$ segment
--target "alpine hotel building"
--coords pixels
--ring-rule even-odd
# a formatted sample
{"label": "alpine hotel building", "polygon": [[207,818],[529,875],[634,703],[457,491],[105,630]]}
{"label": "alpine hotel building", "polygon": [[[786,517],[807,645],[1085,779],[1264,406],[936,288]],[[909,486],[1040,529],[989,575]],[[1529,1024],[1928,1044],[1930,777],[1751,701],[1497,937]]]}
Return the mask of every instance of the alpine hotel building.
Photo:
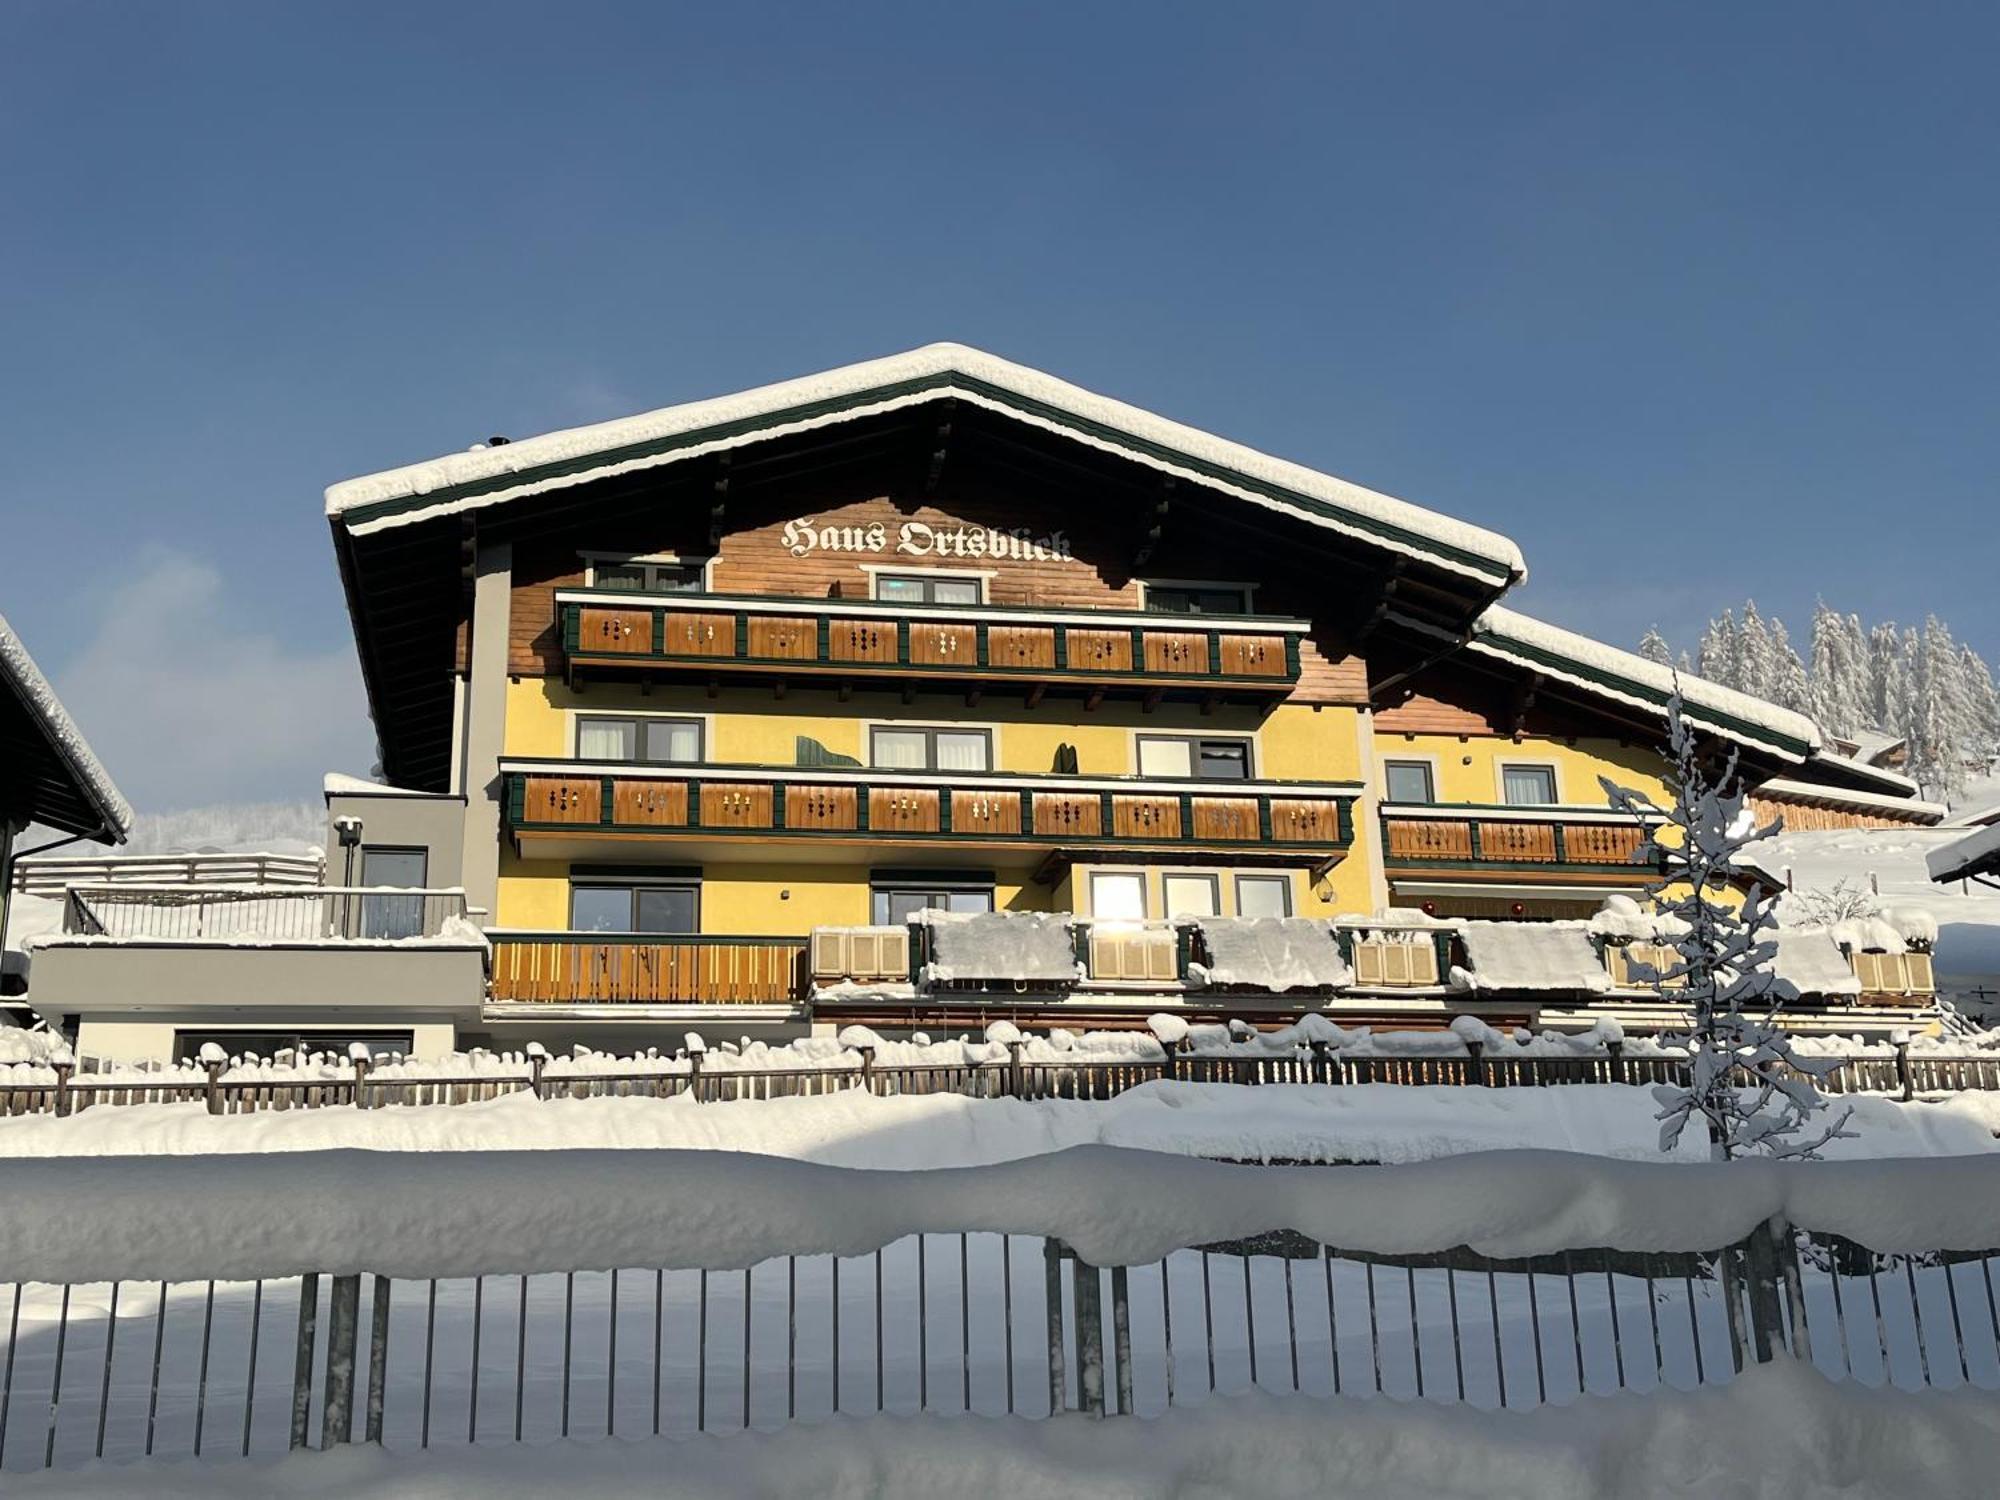
{"label": "alpine hotel building", "polygon": [[[1526,565],[1506,537],[1259,453],[966,347],[943,344],[758,390],[466,452],[333,485],[326,502],[389,787],[329,783],[330,838],[359,844],[370,884],[457,887],[492,945],[486,991],[406,1019],[437,1043],[671,1045],[690,1021],[756,1030],[845,1023],[966,1028],[1003,1018],[1070,1025],[1138,1025],[1165,1004],[1271,1024],[1310,1009],[1381,1024],[1580,1019],[1624,988],[1615,939],[1588,925],[1609,897],[1642,893],[1641,830],[1608,808],[1600,775],[1662,795],[1665,670],[1503,607]],[[1757,782],[1856,820],[1916,818],[1908,781],[1827,752],[1809,719],[1697,680],[1683,682],[1688,715]],[[1505,932],[1531,927],[1562,951],[1524,965]],[[1017,935],[940,953],[948,929]],[[1243,917],[1302,919],[1245,945]],[[930,911],[1020,917],[1011,925],[931,919]],[[1341,976],[1307,949],[1330,941]]]}

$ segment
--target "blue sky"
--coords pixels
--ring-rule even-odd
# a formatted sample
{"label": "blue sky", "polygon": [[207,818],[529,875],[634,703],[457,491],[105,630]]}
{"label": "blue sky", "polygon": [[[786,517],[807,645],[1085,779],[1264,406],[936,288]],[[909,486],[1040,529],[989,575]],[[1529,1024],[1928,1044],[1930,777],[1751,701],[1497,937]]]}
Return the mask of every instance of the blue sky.
{"label": "blue sky", "polygon": [[324,764],[365,770],[371,749],[319,496],[329,480],[466,446],[695,397],[953,337],[1516,537],[1534,574],[1518,603],[1627,646],[1652,622],[1678,640],[1747,594],[1801,626],[1816,594],[1871,618],[1939,612],[1989,656],[2000,656],[1994,471],[2000,467],[2000,194],[2000,13],[1988,6],[1420,4],[1232,6],[95,5],[11,0],[0,12],[0,602],[142,808],[311,794]]}

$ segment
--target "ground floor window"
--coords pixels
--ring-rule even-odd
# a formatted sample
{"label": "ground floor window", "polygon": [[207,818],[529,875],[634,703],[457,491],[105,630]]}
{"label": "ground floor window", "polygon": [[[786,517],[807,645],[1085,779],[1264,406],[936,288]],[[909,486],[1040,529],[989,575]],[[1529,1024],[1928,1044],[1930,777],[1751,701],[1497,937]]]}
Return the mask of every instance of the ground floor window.
{"label": "ground floor window", "polygon": [[578,932],[605,932],[691,934],[699,932],[699,882],[695,879],[640,878],[572,880],[571,889],[570,930]]}
{"label": "ground floor window", "polygon": [[1291,915],[1291,880],[1283,875],[1238,875],[1235,879],[1237,914],[1242,917],[1287,917]]}
{"label": "ground floor window", "polygon": [[1165,899],[1165,914],[1170,918],[1180,916],[1212,917],[1220,915],[1219,878],[1212,874],[1184,874],[1168,873],[1163,880],[1163,892]]}
{"label": "ground floor window", "polygon": [[282,1050],[305,1054],[324,1053],[347,1057],[356,1043],[367,1047],[372,1058],[385,1058],[396,1052],[408,1056],[413,1049],[413,1034],[408,1031],[358,1032],[324,1031],[212,1031],[176,1030],[174,1040],[175,1062],[197,1062],[205,1045],[214,1044],[230,1057],[247,1056],[269,1060]]}
{"label": "ground floor window", "polygon": [[995,911],[995,892],[990,880],[943,881],[939,880],[899,879],[894,881],[877,881],[871,888],[871,922],[879,926],[901,926],[920,911],[929,910],[974,914]]}
{"label": "ground floor window", "polygon": [[1103,920],[1143,920],[1148,916],[1145,874],[1135,871],[1097,871],[1090,874],[1091,916]]}

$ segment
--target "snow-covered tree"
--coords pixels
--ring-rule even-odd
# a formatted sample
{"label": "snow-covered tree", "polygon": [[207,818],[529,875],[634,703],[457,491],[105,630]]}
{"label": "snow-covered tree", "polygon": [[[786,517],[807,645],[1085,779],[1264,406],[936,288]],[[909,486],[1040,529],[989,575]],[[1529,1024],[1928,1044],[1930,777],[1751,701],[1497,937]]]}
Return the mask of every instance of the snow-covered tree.
{"label": "snow-covered tree", "polygon": [[1650,661],[1671,667],[1674,661],[1670,645],[1659,632],[1655,626],[1646,631],[1639,644],[1638,650],[1640,655]]}
{"label": "snow-covered tree", "polygon": [[1720,617],[1712,621],[1700,640],[1697,650],[1697,668],[1700,675],[1710,681],[1726,686],[1735,686],[1738,678],[1737,666],[1739,645],[1738,630],[1732,611],[1726,609]]}
{"label": "snow-covered tree", "polygon": [[1762,692],[1765,697],[1783,707],[1799,712],[1809,712],[1810,688],[1805,664],[1792,644],[1784,622],[1774,617],[1770,625],[1771,676]]}
{"label": "snow-covered tree", "polygon": [[1754,600],[1746,601],[1741,623],[1738,628],[1733,677],[1727,684],[1741,691],[1769,699],[1771,695],[1771,686],[1777,674],[1775,649],[1768,626],[1759,612]]}
{"label": "snow-covered tree", "polygon": [[[1669,1039],[1686,1047],[1690,1057],[1690,1085],[1658,1087],[1661,1150],[1670,1151],[1691,1119],[1704,1119],[1716,1160],[1759,1152],[1774,1157],[1809,1157],[1842,1132],[1846,1114],[1825,1125],[1819,1117],[1826,1104],[1814,1082],[1837,1064],[1800,1057],[1776,1022],[1775,943],[1766,935],[1777,926],[1761,885],[1753,882],[1738,909],[1726,900],[1741,872],[1739,857],[1748,846],[1781,830],[1781,822],[1758,827],[1745,801],[1733,748],[1719,774],[1711,777],[1676,690],[1668,703],[1671,807],[1661,807],[1645,794],[1599,778],[1613,806],[1633,816],[1649,834],[1642,856],[1656,860],[1664,875],[1651,892],[1664,932],[1672,935],[1676,961],[1662,971],[1634,962],[1634,976],[1654,984],[1662,999],[1687,1008],[1688,1030]],[[1749,1087],[1738,1086],[1737,1069],[1748,1075]]]}

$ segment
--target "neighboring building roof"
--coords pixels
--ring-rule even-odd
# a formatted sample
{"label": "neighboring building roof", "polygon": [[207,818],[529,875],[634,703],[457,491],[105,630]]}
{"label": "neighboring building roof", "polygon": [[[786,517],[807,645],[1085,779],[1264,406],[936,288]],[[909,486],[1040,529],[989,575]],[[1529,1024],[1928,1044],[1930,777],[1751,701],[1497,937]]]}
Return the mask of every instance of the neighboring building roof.
{"label": "neighboring building roof", "polygon": [[19,818],[107,843],[124,843],[130,833],[133,814],[15,632],[0,615],[0,815]]}
{"label": "neighboring building roof", "polygon": [[1489,606],[1474,623],[1467,649],[1565,682],[1591,694],[1664,716],[1667,701],[1678,686],[1686,718],[1704,729],[1798,762],[1807,759],[1821,745],[1821,733],[1812,719],[1751,696],[1701,679],[1498,605]]}
{"label": "neighboring building roof", "polygon": [[1799,778],[1772,778],[1752,788],[1753,794],[1782,801],[1807,802],[1891,814],[1915,823],[1934,825],[1942,822],[1948,810],[1944,805],[1921,800],[1909,793],[1887,794],[1831,785]]}
{"label": "neighboring building roof", "polygon": [[961,344],[938,344],[738,393],[442,457],[337,483],[326,489],[327,514],[356,535],[519,500],[529,496],[728,450],[748,443],[946,398],[961,400],[1177,476],[1505,589],[1526,575],[1519,547],[1503,536],[1227,440]]}
{"label": "neighboring building roof", "polygon": [[1944,819],[1946,826],[1970,828],[2000,824],[2000,801],[1979,806]]}
{"label": "neighboring building roof", "polygon": [[1933,882],[1942,883],[1976,877],[2000,875],[2000,824],[1985,827],[1966,837],[1929,852],[1926,856],[1927,869]]}
{"label": "neighboring building roof", "polygon": [[1868,765],[1879,765],[1884,758],[1907,745],[1906,737],[1874,731],[1860,731],[1848,736],[1834,737],[1832,742],[1844,757]]}

